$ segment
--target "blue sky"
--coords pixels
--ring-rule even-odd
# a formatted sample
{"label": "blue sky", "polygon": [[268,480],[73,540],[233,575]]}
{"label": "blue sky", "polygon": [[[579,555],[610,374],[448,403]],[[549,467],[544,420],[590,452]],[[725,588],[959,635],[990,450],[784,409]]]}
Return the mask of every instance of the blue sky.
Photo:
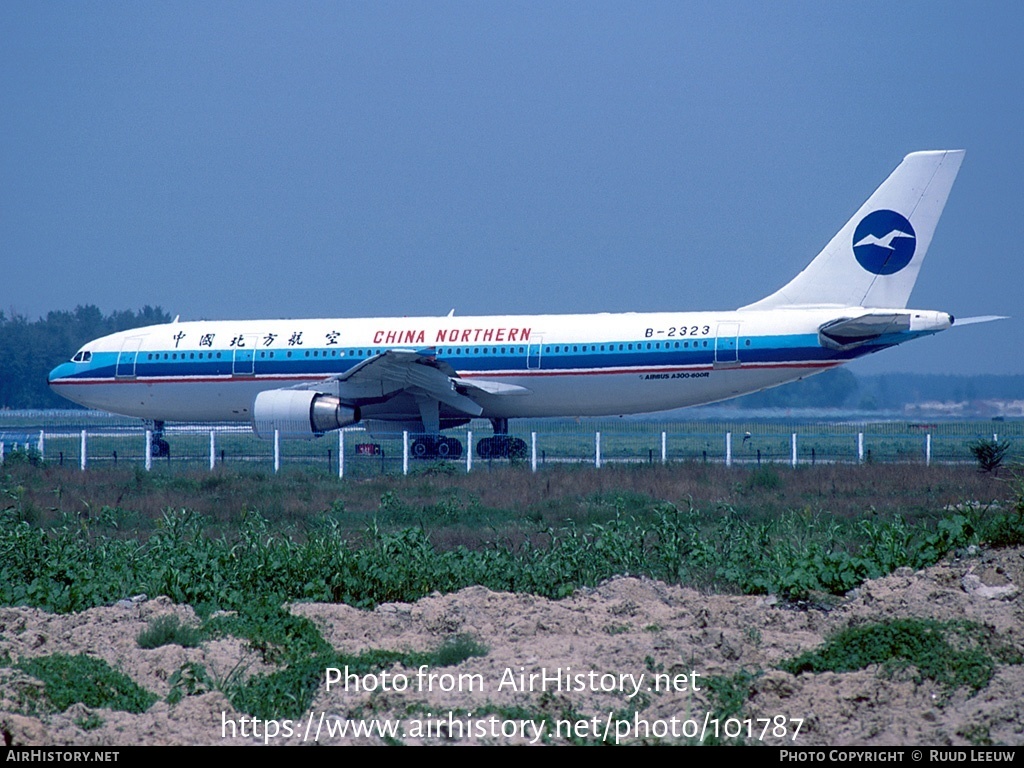
{"label": "blue sky", "polygon": [[957,329],[854,364],[854,372],[1024,373],[1023,269],[1020,222],[1024,199],[1024,5],[1011,3],[919,3],[285,2],[66,3],[9,1],[0,5],[0,128],[0,237],[3,309],[34,317],[91,302],[107,312],[156,304],[184,319],[447,314],[733,309],[773,292],[806,265],[908,151],[965,147],[967,154],[910,305],[959,315],[1008,314],[1012,321]]}

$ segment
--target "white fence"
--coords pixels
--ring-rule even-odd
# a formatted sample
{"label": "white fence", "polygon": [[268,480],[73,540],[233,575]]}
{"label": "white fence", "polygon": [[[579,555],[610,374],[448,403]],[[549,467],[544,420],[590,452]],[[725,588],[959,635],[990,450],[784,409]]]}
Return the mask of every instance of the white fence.
{"label": "white fence", "polygon": [[[641,420],[594,419],[590,420],[524,420],[512,425],[524,427],[508,437],[494,437],[488,421],[476,421],[463,431],[446,431],[447,440],[445,465],[468,472],[510,463],[538,470],[549,464],[577,463],[601,467],[607,464],[693,461],[722,463],[727,466],[771,463],[797,466],[831,462],[975,463],[971,445],[981,439],[1010,444],[1007,461],[1020,460],[1024,425],[1020,422],[877,423],[683,422],[665,423]],[[356,426],[309,441],[284,440],[277,433],[271,441],[259,441],[244,424],[204,426],[170,425],[158,436],[142,421],[64,412],[57,417],[0,415],[0,462],[19,460],[93,468],[127,464],[152,469],[217,469],[218,465],[277,472],[292,466],[313,467],[342,476],[407,472],[443,460],[423,449],[424,437],[407,433],[375,438]]]}

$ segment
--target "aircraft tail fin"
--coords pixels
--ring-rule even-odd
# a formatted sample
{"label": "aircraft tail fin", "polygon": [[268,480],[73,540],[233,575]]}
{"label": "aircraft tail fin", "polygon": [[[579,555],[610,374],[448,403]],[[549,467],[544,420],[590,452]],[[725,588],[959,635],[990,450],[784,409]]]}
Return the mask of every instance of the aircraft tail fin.
{"label": "aircraft tail fin", "polygon": [[759,301],[741,308],[745,310],[816,306],[850,306],[900,308],[906,307],[937,224],[964,156],[963,150],[917,152],[909,154],[805,269],[781,289]]}

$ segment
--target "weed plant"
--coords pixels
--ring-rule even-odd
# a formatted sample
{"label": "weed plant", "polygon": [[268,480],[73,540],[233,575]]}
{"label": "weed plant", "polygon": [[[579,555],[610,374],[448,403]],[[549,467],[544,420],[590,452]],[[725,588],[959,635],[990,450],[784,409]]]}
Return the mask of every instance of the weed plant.
{"label": "weed plant", "polygon": [[998,441],[994,439],[979,439],[970,443],[968,447],[978,464],[978,471],[985,473],[997,473],[1012,445],[1007,441]]}
{"label": "weed plant", "polygon": [[1024,536],[1024,517],[1017,510],[995,514],[974,510],[949,514],[933,526],[911,525],[904,521],[841,523],[824,515],[788,512],[771,521],[752,523],[730,509],[711,514],[661,503],[645,518],[617,515],[603,523],[549,527],[517,545],[497,542],[486,548],[437,548],[424,528],[407,528],[391,532],[372,525],[354,542],[333,526],[324,526],[302,541],[270,533],[266,521],[254,512],[246,517],[236,541],[204,535],[202,517],[186,511],[167,514],[155,534],[139,542],[90,533],[68,524],[48,531],[12,520],[0,525],[0,604],[35,606],[60,613],[109,604],[130,594],[166,595],[207,615],[217,609],[240,610],[255,603],[279,604],[299,600],[344,603],[367,609],[384,602],[411,602],[435,591],[446,593],[471,585],[559,598],[618,574],[644,575],[673,583],[751,594],[773,593],[798,601],[819,594],[842,594],[869,578],[882,576],[901,566],[918,568],[933,564],[949,552],[992,540],[1015,541]]}
{"label": "weed plant", "polygon": [[167,645],[176,645],[186,648],[198,647],[204,638],[204,632],[199,628],[183,624],[177,616],[170,614],[153,619],[149,624],[137,637],[137,643],[140,648],[147,649],[153,649]]}
{"label": "weed plant", "polygon": [[230,686],[234,684],[237,676],[227,675],[224,681],[217,682],[207,672],[204,666],[196,662],[186,662],[173,673],[168,681],[171,688],[166,701],[172,705],[179,703],[184,697],[199,695],[215,690],[230,690]]}

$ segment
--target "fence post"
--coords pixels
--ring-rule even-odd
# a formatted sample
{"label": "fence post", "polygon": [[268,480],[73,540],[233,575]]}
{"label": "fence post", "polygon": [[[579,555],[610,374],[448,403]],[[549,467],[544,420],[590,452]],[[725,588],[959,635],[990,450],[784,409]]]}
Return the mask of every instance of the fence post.
{"label": "fence post", "polygon": [[403,475],[408,475],[409,461],[409,434],[408,430],[403,430]]}
{"label": "fence post", "polygon": [[339,436],[338,453],[338,476],[341,480],[344,476],[344,466],[345,462],[344,445],[344,430],[339,428],[338,432]]}
{"label": "fence post", "polygon": [[473,446],[472,441],[472,430],[467,430],[466,457],[466,471],[468,475],[471,471],[472,467],[472,450]]}
{"label": "fence post", "polygon": [[5,442],[0,441],[0,465],[4,464],[5,456]]}
{"label": "fence post", "polygon": [[601,434],[599,431],[595,433],[595,467],[599,469],[601,466]]}
{"label": "fence post", "polygon": [[145,456],[144,465],[146,471],[150,471],[152,466],[152,430],[145,430]]}
{"label": "fence post", "polygon": [[794,469],[798,464],[797,443],[797,433],[793,432],[791,438],[791,465]]}
{"label": "fence post", "polygon": [[80,468],[84,471],[87,466],[87,432],[83,429],[81,432],[80,455]]}
{"label": "fence post", "polygon": [[931,458],[931,435],[929,432],[926,436],[925,447],[925,452],[926,466],[930,466]]}
{"label": "fence post", "polygon": [[661,463],[664,465],[667,461],[667,439],[666,432],[662,430],[661,437]]}
{"label": "fence post", "polygon": [[536,431],[531,431],[531,468],[534,473],[537,471],[537,435]]}
{"label": "fence post", "polygon": [[725,436],[725,463],[727,467],[731,467],[732,463],[732,445],[731,432],[727,432]]}
{"label": "fence post", "polygon": [[858,452],[858,463],[864,463],[864,432],[858,432],[857,440]]}
{"label": "fence post", "polygon": [[212,472],[215,468],[216,454],[215,431],[211,429],[210,431],[209,454],[209,467]]}
{"label": "fence post", "polygon": [[44,430],[40,430],[37,449],[38,448],[39,457],[41,460],[45,458]]}
{"label": "fence post", "polygon": [[279,429],[274,429],[274,470],[275,474],[279,471],[280,463],[280,433]]}

